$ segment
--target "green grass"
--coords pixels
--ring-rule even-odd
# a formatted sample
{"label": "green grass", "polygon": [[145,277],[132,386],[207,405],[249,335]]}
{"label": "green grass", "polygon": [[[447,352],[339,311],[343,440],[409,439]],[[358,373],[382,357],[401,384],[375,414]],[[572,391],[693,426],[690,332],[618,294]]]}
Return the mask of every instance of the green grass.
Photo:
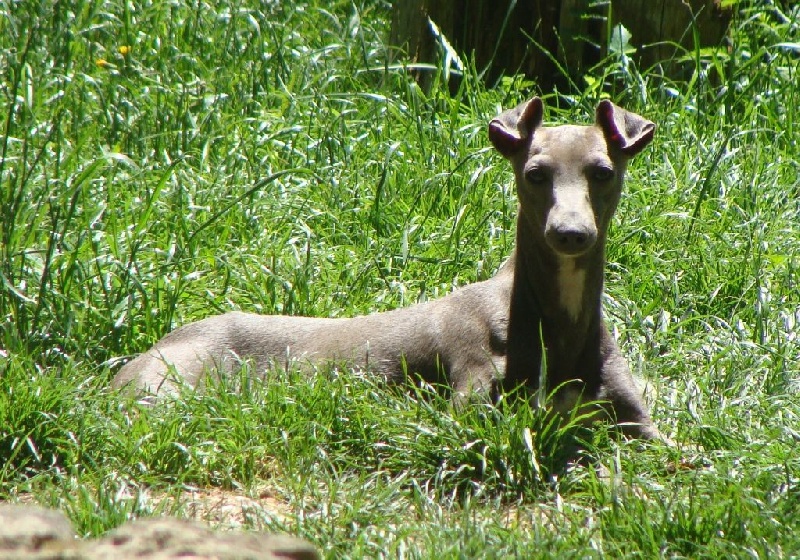
{"label": "green grass", "polygon": [[[740,3],[730,49],[686,54],[697,66],[688,82],[671,82],[615,57],[594,70],[584,91],[557,97],[517,78],[483,86],[469,71],[454,96],[435,78],[429,92],[418,89],[385,43],[390,11],[383,2],[139,2],[72,0],[53,9],[47,2],[0,3],[0,415],[0,499],[36,502],[65,510],[82,535],[98,535],[134,516],[186,513],[185,489],[209,487],[251,496],[267,485],[289,513],[281,518],[248,517],[244,527],[293,533],[310,539],[330,558],[683,557],[790,557],[800,554],[800,344],[800,154],[798,147],[799,13]],[[548,123],[588,122],[601,91],[659,124],[655,143],[631,164],[626,191],[611,233],[605,309],[632,367],[655,387],[654,415],[661,430],[678,442],[677,450],[616,441],[600,429],[587,435],[548,424],[546,415],[513,402],[455,410],[440,396],[386,389],[343,370],[310,377],[280,372],[240,395],[240,380],[144,410],[107,387],[122,358],[140,352],[177,325],[230,309],[321,316],[346,316],[385,310],[450,293],[454,287],[489,277],[512,249],[516,206],[509,167],[488,146],[484,125],[499,111],[535,93],[546,93]],[[561,455],[575,437],[584,437],[590,454],[613,473],[613,483],[597,479],[593,468],[560,469]]]}

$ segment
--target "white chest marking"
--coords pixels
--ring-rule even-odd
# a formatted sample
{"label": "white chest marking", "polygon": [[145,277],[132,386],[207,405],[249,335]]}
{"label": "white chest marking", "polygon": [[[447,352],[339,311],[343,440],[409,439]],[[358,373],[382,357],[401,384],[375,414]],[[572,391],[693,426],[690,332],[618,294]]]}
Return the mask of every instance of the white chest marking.
{"label": "white chest marking", "polygon": [[563,258],[559,264],[558,278],[559,286],[559,298],[561,306],[565,309],[573,321],[577,321],[582,308],[583,295],[586,273],[585,269],[580,269],[575,266],[575,260],[568,258]]}

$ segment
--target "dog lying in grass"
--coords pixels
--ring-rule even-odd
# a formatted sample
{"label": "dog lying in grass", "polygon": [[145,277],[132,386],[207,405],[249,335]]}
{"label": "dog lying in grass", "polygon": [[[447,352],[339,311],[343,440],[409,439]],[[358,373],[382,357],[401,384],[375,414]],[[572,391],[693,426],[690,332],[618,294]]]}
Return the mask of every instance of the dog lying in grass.
{"label": "dog lying in grass", "polygon": [[120,369],[113,381],[114,388],[130,387],[141,393],[173,393],[181,383],[195,388],[209,369],[226,375],[247,360],[255,372],[296,363],[344,362],[392,381],[404,381],[410,372],[431,383],[445,379],[457,396],[512,390],[520,386],[534,394],[539,388],[544,353],[546,359],[545,386],[555,390],[555,409],[568,410],[586,401],[606,401],[605,411],[631,436],[647,439],[660,438],[619,348],[604,323],[601,306],[607,229],[620,198],[627,161],[651,143],[655,127],[652,122],[603,100],[597,107],[594,125],[542,126],[543,102],[537,97],[499,115],[488,124],[491,143],[512,164],[519,201],[515,251],[493,278],[461,288],[440,299],[382,313],[350,318],[319,318],[259,315],[235,312],[211,317],[180,327]]}

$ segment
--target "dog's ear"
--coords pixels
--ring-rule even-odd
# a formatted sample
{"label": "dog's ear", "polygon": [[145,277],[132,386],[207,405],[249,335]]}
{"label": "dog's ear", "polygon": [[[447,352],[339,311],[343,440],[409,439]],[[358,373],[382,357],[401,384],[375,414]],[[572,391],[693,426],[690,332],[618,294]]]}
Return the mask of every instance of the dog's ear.
{"label": "dog's ear", "polygon": [[606,141],[629,157],[636,155],[649,144],[653,137],[655,129],[654,123],[638,115],[625,110],[604,99],[599,104],[596,111],[596,124],[602,128]]}
{"label": "dog's ear", "polygon": [[496,149],[506,158],[510,158],[521,149],[537,127],[541,124],[543,113],[543,104],[540,98],[536,97],[504,112],[489,123],[489,138]]}

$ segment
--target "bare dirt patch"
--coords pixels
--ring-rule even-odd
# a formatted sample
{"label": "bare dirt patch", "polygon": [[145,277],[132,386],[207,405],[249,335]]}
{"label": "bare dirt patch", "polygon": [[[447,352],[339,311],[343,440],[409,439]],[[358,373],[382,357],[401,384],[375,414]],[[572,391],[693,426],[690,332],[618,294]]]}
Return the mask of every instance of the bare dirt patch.
{"label": "bare dirt patch", "polygon": [[183,513],[187,518],[201,520],[211,525],[221,528],[261,527],[285,523],[291,515],[292,511],[288,504],[268,489],[260,489],[250,496],[240,491],[215,488],[199,488],[184,491],[178,500]]}

